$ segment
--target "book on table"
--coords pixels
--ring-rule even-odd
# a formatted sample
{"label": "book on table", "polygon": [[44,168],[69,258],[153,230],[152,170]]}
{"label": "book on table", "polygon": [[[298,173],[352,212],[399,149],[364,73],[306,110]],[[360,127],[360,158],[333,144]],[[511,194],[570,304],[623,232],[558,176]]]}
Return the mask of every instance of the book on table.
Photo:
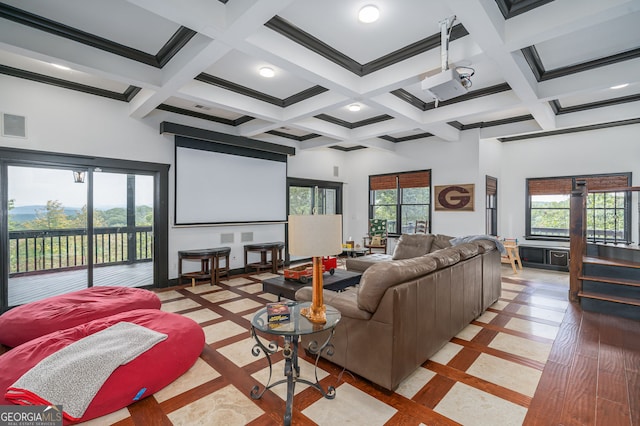
{"label": "book on table", "polygon": [[267,311],[267,319],[269,323],[275,323],[286,322],[290,320],[291,314],[290,309],[287,303],[281,302],[274,302],[272,303],[267,303],[266,307]]}

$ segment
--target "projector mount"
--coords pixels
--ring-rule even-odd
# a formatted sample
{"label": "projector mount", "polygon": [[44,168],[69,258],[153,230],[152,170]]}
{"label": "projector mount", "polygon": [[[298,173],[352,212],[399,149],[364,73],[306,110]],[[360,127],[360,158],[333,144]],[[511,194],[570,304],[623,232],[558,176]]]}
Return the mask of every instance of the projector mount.
{"label": "projector mount", "polygon": [[444,101],[460,95],[465,94],[472,85],[471,77],[475,74],[474,68],[458,66],[453,70],[449,69],[448,59],[449,49],[449,41],[452,28],[456,18],[455,14],[439,22],[441,38],[441,73],[437,75],[427,78],[422,82],[422,88],[432,96],[435,100],[435,106],[437,107],[439,101]]}

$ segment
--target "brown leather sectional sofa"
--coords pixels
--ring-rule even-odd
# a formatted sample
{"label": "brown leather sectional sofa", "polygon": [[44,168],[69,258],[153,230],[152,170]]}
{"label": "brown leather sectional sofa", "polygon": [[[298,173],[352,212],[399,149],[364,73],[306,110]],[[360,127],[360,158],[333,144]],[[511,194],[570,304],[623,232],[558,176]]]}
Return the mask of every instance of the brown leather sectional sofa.
{"label": "brown leather sectional sofa", "polygon": [[[407,234],[400,237],[393,256],[383,257],[379,255],[365,256],[347,262],[347,269],[364,270],[359,286],[340,292],[324,291],[324,303],[339,309],[342,315],[332,341],[335,350],[332,356],[323,355],[329,360],[389,390],[395,390],[402,381],[433,355],[447,342],[499,298],[501,287],[500,253],[493,241],[481,240],[450,246],[450,236]],[[296,293],[296,300],[311,300],[311,289],[305,286]],[[327,337],[316,334],[302,337],[302,343],[306,348],[311,340],[322,342]]]}

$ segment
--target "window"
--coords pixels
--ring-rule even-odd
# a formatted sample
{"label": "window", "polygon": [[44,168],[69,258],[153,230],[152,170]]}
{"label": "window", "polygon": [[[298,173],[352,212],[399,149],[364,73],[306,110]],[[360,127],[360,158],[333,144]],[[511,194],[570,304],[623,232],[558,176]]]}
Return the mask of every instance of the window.
{"label": "window", "polygon": [[[631,173],[619,173],[621,174],[577,176],[550,178],[535,178],[527,179],[527,237],[550,239],[569,239],[570,207],[570,195],[576,181],[581,180],[586,181],[588,190],[605,190],[630,186]],[[593,241],[612,242],[627,242],[630,238],[630,198],[627,192],[608,192],[604,193],[589,193],[587,200],[587,237]]]}
{"label": "window", "polygon": [[490,176],[486,176],[486,235],[498,236],[497,229],[497,179]]}
{"label": "window", "polygon": [[369,176],[370,201],[369,219],[387,219],[387,233],[394,234],[411,233],[415,232],[416,221],[424,219],[427,223],[427,231],[430,232],[431,226],[430,216],[431,212],[430,196],[431,192],[430,171],[419,171]]}

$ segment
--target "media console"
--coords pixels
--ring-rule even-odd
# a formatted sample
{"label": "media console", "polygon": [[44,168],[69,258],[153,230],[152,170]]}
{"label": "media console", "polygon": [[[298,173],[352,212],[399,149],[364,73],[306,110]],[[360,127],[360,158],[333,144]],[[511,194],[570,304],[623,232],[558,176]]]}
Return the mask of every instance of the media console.
{"label": "media console", "polygon": [[523,266],[530,267],[555,270],[568,272],[569,268],[570,252],[569,247],[557,247],[530,245],[519,245],[519,253]]}

